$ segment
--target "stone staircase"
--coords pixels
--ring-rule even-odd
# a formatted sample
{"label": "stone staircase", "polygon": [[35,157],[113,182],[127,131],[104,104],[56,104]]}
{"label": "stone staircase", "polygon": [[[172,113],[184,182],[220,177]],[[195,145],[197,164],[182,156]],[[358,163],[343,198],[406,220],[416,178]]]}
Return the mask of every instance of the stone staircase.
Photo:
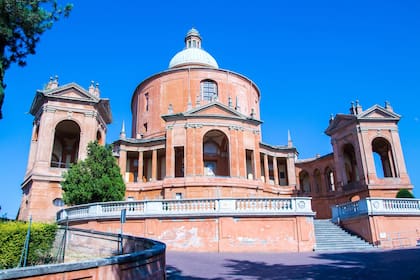
{"label": "stone staircase", "polygon": [[340,227],[328,220],[314,219],[315,236],[316,240],[315,251],[346,251],[367,250],[371,250],[376,248],[356,235],[353,235],[347,232]]}

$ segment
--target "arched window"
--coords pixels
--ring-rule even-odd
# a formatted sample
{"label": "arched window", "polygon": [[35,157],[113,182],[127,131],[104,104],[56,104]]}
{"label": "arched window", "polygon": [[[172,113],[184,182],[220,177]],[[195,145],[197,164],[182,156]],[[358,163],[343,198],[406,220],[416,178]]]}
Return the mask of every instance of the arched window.
{"label": "arched window", "polygon": [[60,198],[55,198],[53,201],[53,205],[59,207],[65,206],[64,205],[64,203],[62,199]]}
{"label": "arched window", "polygon": [[396,177],[396,171],[394,165],[391,147],[390,143],[384,138],[379,137],[372,140],[372,149],[375,163],[377,178],[389,177]]}
{"label": "arched window", "polygon": [[345,173],[346,177],[345,180],[345,184],[349,184],[355,182],[359,180],[358,170],[357,169],[357,165],[354,148],[352,144],[345,144],[343,148],[343,154]]}
{"label": "arched window", "polygon": [[329,167],[327,167],[325,171],[325,180],[328,192],[329,191],[335,191],[335,183],[334,174],[331,168]]}
{"label": "arched window", "polygon": [[206,142],[205,144],[204,142],[203,150],[204,154],[208,156],[217,156],[219,152],[219,148],[217,144],[213,142]]}
{"label": "arched window", "polygon": [[218,95],[218,89],[217,84],[215,81],[211,80],[204,80],[202,81],[201,82],[201,89],[200,87],[201,99],[204,101],[213,101],[217,99]]}
{"label": "arched window", "polygon": [[76,163],[78,158],[79,145],[80,139],[80,129],[79,125],[75,122],[70,120],[65,120],[59,123],[58,123],[55,129],[54,140],[53,148],[51,156],[51,167],[65,168],[69,167],[71,163]]}
{"label": "arched window", "polygon": [[320,193],[322,184],[321,179],[321,174],[319,170],[317,168],[314,172],[315,186],[315,191],[316,193]]}
{"label": "arched window", "polygon": [[229,145],[228,140],[225,134],[220,131],[216,130],[211,130],[204,135],[203,140],[203,155],[204,175],[213,176],[229,176],[230,173],[229,168],[230,163],[229,158]]}
{"label": "arched window", "polygon": [[301,191],[303,191],[305,193],[310,193],[311,191],[311,187],[309,174],[305,171],[301,171],[299,175],[299,180]]}
{"label": "arched window", "polygon": [[99,144],[102,145],[104,144],[103,141],[102,135],[100,131],[98,129],[96,139]]}
{"label": "arched window", "polygon": [[32,140],[34,141],[38,141],[39,131],[39,125],[37,124],[35,124],[34,129]]}
{"label": "arched window", "polygon": [[145,105],[144,108],[145,106],[145,111],[149,111],[149,93],[145,93],[144,96],[145,101]]}

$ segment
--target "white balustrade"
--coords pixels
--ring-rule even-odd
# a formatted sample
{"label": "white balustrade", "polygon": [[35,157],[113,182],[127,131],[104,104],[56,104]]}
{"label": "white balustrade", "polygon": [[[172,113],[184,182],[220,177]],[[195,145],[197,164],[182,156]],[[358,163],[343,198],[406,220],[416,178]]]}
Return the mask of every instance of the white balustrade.
{"label": "white balustrade", "polygon": [[230,199],[194,199],[172,200],[134,201],[112,202],[90,204],[71,207],[64,209],[57,213],[57,220],[62,221],[66,219],[83,219],[107,217],[117,218],[120,216],[121,210],[126,209],[126,213],[127,217],[158,215],[166,216],[189,215],[219,215],[236,214],[240,215],[255,214],[261,215],[265,214],[292,215],[302,215],[313,216],[314,214],[311,208],[311,203],[310,198],[235,198]]}
{"label": "white balustrade", "polygon": [[397,214],[412,215],[420,215],[420,199],[410,199],[388,198],[366,198],[355,202],[351,202],[339,205],[333,206],[332,209],[332,220],[337,223],[341,218],[341,220],[364,215],[393,215]]}

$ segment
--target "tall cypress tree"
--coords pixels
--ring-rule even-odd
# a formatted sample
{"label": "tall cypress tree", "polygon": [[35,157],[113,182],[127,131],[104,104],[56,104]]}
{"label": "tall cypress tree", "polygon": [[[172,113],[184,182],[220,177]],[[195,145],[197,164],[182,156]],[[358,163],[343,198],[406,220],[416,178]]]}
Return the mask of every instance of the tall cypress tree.
{"label": "tall cypress tree", "polygon": [[122,178],[119,167],[115,159],[112,154],[112,145],[100,146],[96,140],[88,144],[88,153],[87,158],[71,166],[69,170],[63,174],[64,180],[62,183],[62,188],[64,192],[63,197],[65,204],[70,205],[74,205],[98,202],[114,201],[123,200],[125,193],[125,185]]}

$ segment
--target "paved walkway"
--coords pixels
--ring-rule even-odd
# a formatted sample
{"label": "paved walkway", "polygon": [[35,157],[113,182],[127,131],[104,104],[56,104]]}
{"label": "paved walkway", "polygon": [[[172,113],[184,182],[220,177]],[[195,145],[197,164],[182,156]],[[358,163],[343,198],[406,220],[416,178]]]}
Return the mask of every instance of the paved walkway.
{"label": "paved walkway", "polygon": [[214,280],[229,279],[239,279],[243,280],[256,279],[260,280],[289,279],[390,279],[403,280],[407,279],[414,280],[420,279],[420,248],[413,249],[360,251],[356,252],[308,253],[269,253],[265,254],[251,253],[193,253],[167,252],[167,264],[168,280],[178,279],[195,280],[210,279]]}

